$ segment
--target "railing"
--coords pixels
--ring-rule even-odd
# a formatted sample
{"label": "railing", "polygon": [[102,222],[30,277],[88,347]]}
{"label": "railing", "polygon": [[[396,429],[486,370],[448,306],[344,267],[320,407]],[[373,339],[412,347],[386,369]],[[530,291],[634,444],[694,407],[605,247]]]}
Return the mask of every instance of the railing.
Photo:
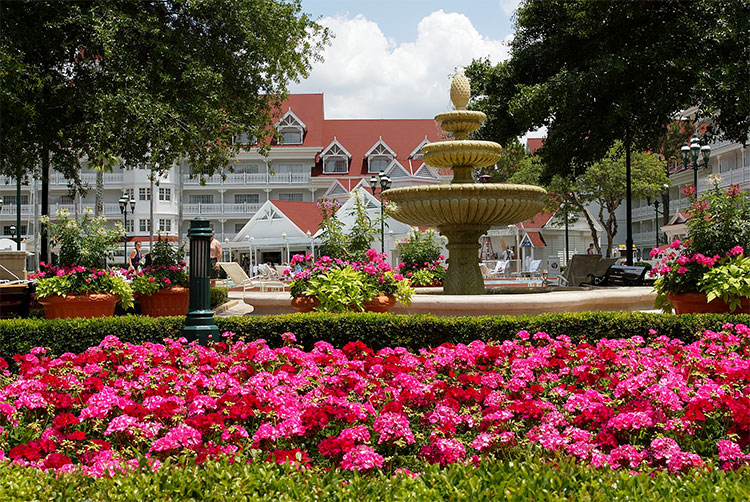
{"label": "railing", "polygon": [[[0,216],[15,216],[17,213],[17,204],[5,204],[0,211]],[[21,216],[29,216],[33,215],[33,205],[29,204],[21,204]]]}
{"label": "railing", "polygon": [[[223,181],[221,175],[215,175],[204,178],[205,185],[243,185],[266,184],[300,184],[309,183],[311,179],[311,175],[306,173],[278,173],[274,174],[258,173],[229,173]],[[190,178],[189,175],[183,175],[183,183],[186,185],[201,185],[200,177]]]}
{"label": "railing", "polygon": [[251,215],[257,212],[261,204],[251,203],[224,203],[226,204],[216,203],[207,204],[199,203],[192,204],[183,204],[183,214],[187,216],[200,215]]}

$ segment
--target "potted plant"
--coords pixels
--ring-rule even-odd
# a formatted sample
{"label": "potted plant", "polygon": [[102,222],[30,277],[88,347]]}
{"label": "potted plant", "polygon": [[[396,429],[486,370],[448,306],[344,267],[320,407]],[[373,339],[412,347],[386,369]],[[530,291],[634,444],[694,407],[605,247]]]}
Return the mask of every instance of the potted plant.
{"label": "potted plant", "polygon": [[690,198],[687,239],[683,242],[676,240],[663,252],[657,248],[651,251],[651,258],[663,253],[661,261],[650,273],[658,276],[654,286],[657,296],[655,306],[669,313],[674,307],[675,313],[718,312],[750,313],[750,258],[744,254],[750,247],[750,199],[736,184],[723,191],[719,186],[719,178],[712,175],[713,187],[698,199],[693,186],[684,191]]}
{"label": "potted plant", "polygon": [[52,242],[60,247],[56,265],[41,263],[42,271],[31,276],[36,279],[36,298],[43,307],[46,318],[97,317],[110,316],[114,314],[115,305],[119,301],[125,309],[133,305],[132,290],[119,271],[105,269],[107,257],[111,255],[118,242],[125,234],[122,226],[118,221],[112,229],[105,226],[106,222],[104,216],[94,217],[88,207],[79,222],[71,218],[67,210],[58,211],[58,223],[52,223],[47,217],[40,220],[46,226]]}
{"label": "potted plant", "polygon": [[141,307],[141,313],[152,317],[171,316],[183,316],[187,314],[189,302],[188,276],[184,259],[184,251],[182,247],[173,247],[166,239],[158,238],[150,254],[151,258],[150,264],[134,274],[132,285],[133,290],[139,298]]}
{"label": "potted plant", "polygon": [[[291,285],[292,305],[301,312],[313,310],[329,312],[342,312],[347,310],[385,312],[391,308],[398,301],[405,305],[410,305],[413,292],[407,280],[390,266],[385,260],[386,255],[371,249],[366,252],[366,260],[362,262],[352,262],[323,256],[309,266],[293,274],[294,280]],[[304,262],[306,257],[296,254],[292,260],[292,265]]]}
{"label": "potted plant", "polygon": [[446,271],[442,264],[444,257],[441,253],[442,246],[436,232],[429,229],[425,231],[411,230],[408,237],[398,245],[401,261],[399,265],[399,272],[410,280],[411,284],[416,287],[433,286],[442,286]]}

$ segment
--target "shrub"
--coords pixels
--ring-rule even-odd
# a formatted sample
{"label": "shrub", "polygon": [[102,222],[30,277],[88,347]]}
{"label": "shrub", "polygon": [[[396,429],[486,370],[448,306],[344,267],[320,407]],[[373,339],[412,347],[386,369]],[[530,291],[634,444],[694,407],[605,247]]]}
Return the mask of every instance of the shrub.
{"label": "shrub", "polygon": [[[407,315],[356,313],[331,314],[327,313],[292,314],[273,316],[220,317],[215,319],[220,331],[230,331],[250,339],[264,338],[272,345],[280,342],[279,334],[292,331],[304,347],[310,350],[317,341],[324,340],[339,348],[351,341],[362,341],[374,349],[399,346],[414,349],[437,346],[443,343],[469,343],[475,340],[508,340],[521,330],[546,332],[552,336],[563,334],[570,336],[573,340],[648,336],[651,328],[659,334],[689,342],[696,340],[696,334],[706,329],[718,329],[726,322],[750,324],[750,316],[722,314],[684,314],[679,316],[637,312],[582,312],[528,316],[446,317],[427,315]],[[107,335],[117,336],[120,340],[135,343],[152,342],[159,343],[166,337],[176,338],[182,335],[183,317],[156,318],[123,316],[112,318],[84,319],[16,319],[0,320],[0,356],[10,361],[13,355],[28,352],[35,346],[49,347],[52,353],[81,352],[100,343]]]}
{"label": "shrub", "polygon": [[227,302],[228,300],[228,289],[224,287],[214,287],[210,289],[210,306],[212,309]]}
{"label": "shrub", "polygon": [[428,267],[433,264],[438,265],[443,258],[441,254],[442,244],[439,240],[438,234],[433,230],[420,231],[412,229],[409,233],[408,237],[402,242],[398,244],[399,256],[401,262],[400,269],[404,274]]}
{"label": "shrub", "polygon": [[160,236],[150,254],[152,258],[151,263],[136,273],[131,286],[136,294],[149,296],[164,288],[176,286],[183,287],[188,287],[189,278],[187,272],[186,262],[184,260],[184,251],[182,247],[174,247],[165,239]]}

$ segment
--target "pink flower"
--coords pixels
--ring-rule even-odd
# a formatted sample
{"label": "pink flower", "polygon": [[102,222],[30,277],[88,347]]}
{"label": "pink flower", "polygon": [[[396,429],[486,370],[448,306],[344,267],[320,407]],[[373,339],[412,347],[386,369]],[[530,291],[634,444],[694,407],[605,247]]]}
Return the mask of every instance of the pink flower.
{"label": "pink flower", "polygon": [[730,253],[732,256],[736,256],[744,254],[744,250],[743,247],[738,245],[738,246],[733,247],[730,251]]}
{"label": "pink flower", "polygon": [[341,462],[341,468],[348,470],[368,470],[382,466],[384,459],[381,455],[377,454],[371,447],[364,445],[360,445],[355,447],[345,454],[344,455]]}

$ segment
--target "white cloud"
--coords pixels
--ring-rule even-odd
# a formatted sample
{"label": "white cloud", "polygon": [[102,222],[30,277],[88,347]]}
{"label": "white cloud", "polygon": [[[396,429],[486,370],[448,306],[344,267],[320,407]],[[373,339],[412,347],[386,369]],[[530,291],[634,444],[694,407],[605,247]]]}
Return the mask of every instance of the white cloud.
{"label": "white cloud", "polygon": [[450,108],[448,93],[450,78],[456,66],[467,65],[473,58],[488,57],[496,63],[507,59],[510,36],[503,40],[493,40],[482,36],[465,15],[439,10],[422,19],[417,28],[417,36],[414,42],[396,44],[385,36],[378,25],[360,14],[353,17],[327,17],[319,21],[335,34],[332,45],[324,51],[325,62],[316,64],[307,80],[293,86],[289,92],[325,92],[326,118],[429,118]]}
{"label": "white cloud", "polygon": [[511,16],[515,11],[518,7],[521,1],[522,0],[500,0],[500,8],[506,15]]}

